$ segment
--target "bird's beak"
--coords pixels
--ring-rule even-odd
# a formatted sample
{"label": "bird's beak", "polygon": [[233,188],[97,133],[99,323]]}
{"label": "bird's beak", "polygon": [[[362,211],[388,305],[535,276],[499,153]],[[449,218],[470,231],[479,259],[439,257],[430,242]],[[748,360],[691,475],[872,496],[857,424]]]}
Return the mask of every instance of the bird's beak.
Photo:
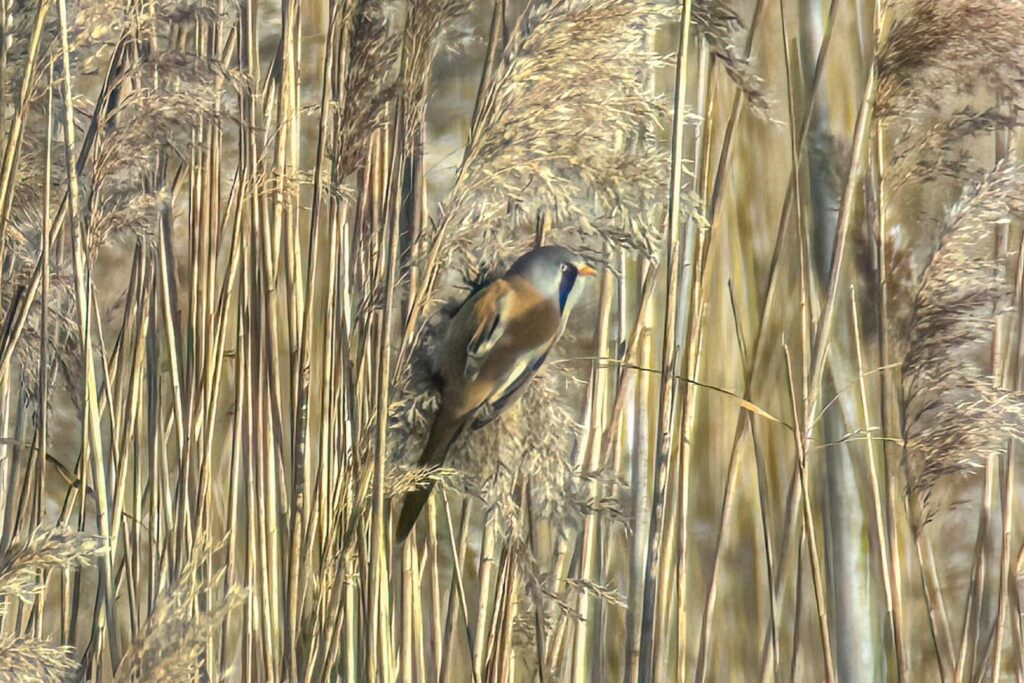
{"label": "bird's beak", "polygon": [[584,264],[578,268],[579,275],[586,276],[593,276],[597,275],[597,270],[592,267],[588,265]]}

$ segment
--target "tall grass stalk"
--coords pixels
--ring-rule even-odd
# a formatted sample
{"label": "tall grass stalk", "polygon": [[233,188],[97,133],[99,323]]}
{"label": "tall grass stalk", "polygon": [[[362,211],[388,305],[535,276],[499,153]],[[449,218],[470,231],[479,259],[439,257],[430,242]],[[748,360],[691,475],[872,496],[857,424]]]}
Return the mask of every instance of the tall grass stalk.
{"label": "tall grass stalk", "polygon": [[693,5],[692,0],[684,2],[679,31],[673,115],[669,211],[666,228],[664,252],[668,255],[667,284],[663,310],[665,317],[662,342],[662,360],[655,444],[655,470],[653,474],[654,489],[651,503],[641,620],[641,641],[639,659],[639,681],[651,680],[656,666],[655,605],[658,596],[657,571],[660,564],[664,530],[663,525],[669,458],[672,446],[671,426],[674,422],[678,360],[683,355],[676,341],[677,335],[683,259],[688,256],[690,265],[696,252],[696,226],[689,225],[686,235],[681,239],[683,222],[680,214],[682,206],[683,162],[691,26]]}

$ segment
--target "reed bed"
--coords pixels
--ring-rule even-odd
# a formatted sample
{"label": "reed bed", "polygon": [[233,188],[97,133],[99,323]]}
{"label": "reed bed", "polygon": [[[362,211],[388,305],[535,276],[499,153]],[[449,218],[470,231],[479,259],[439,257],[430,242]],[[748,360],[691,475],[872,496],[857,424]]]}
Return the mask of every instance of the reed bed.
{"label": "reed bed", "polygon": [[[1024,551],[1016,460],[1023,436],[1024,174],[1017,143],[1024,97],[1024,4],[1009,0],[0,0],[0,681],[853,681],[998,681],[1024,678]],[[456,441],[443,467],[415,466],[440,399],[435,359],[457,307],[531,246],[563,244],[601,268],[560,341],[512,409]],[[394,542],[398,501],[429,481],[435,490],[408,542]]]}

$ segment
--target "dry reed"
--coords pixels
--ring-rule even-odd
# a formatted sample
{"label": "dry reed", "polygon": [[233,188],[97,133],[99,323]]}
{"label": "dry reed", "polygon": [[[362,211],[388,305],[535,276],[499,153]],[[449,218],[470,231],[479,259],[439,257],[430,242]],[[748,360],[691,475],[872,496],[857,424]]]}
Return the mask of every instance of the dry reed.
{"label": "dry reed", "polygon": [[[1014,158],[1024,96],[1024,7],[1019,0],[681,0],[287,0],[0,0],[0,681],[513,680],[977,680],[1024,673],[1019,485],[1024,278],[1020,244],[1024,180]],[[538,241],[570,246],[604,267],[562,340],[518,402],[498,419],[458,440],[444,468],[412,468],[437,405],[436,349],[457,306]],[[428,480],[438,485],[413,543],[393,547],[391,502]]]}

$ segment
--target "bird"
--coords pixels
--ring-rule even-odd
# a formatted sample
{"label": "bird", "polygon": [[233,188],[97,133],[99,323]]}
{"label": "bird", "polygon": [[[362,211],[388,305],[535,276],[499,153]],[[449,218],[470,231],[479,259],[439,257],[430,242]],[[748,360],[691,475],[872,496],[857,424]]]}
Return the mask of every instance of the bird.
{"label": "bird", "polygon": [[[531,378],[543,364],[551,348],[564,332],[570,313],[582,294],[585,278],[597,275],[597,270],[580,257],[562,246],[550,245],[537,247],[518,258],[501,277],[473,292],[454,314],[440,344],[436,365],[441,385],[440,405],[432,424],[418,464],[422,467],[437,467],[443,463],[451,446],[467,426],[478,430],[507,410],[521,394]],[[401,545],[409,534],[431,494],[433,481],[405,495],[397,524],[396,541]],[[491,409],[480,416],[480,409],[486,406]]]}

